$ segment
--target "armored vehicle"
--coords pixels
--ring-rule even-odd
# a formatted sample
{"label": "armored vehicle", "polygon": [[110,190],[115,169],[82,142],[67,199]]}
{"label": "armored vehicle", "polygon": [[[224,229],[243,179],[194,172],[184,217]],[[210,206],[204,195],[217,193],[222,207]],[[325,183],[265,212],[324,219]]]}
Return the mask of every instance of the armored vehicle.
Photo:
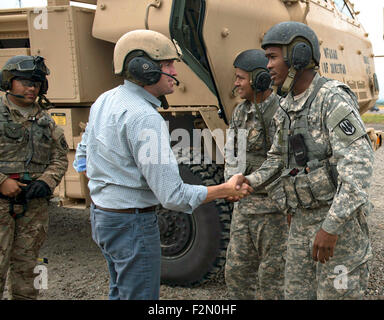
{"label": "armored vehicle", "polygon": [[[57,124],[63,127],[71,150],[69,157],[72,164],[76,147],[87,122],[90,106],[101,93],[123,82],[112,73],[112,60],[114,45],[122,34],[135,29],[148,29],[155,30],[177,41],[183,52],[183,59],[176,66],[180,83],[174,94],[167,96],[169,107],[158,110],[169,123],[172,143],[180,159],[180,173],[187,183],[211,185],[223,182],[223,152],[226,129],[234,108],[239,101],[233,90],[234,76],[233,61],[238,54],[246,49],[259,48],[265,32],[276,23],[290,20],[302,22],[312,27],[319,37],[321,54],[320,74],[347,83],[358,98],[361,114],[370,109],[378,98],[379,89],[374,67],[372,47],[367,34],[358,20],[353,4],[347,0],[108,0],[84,0],[71,3],[67,0],[48,0],[45,8],[20,8],[0,10],[0,65],[15,54],[44,56],[50,69],[48,98],[55,106],[50,111]],[[162,248],[162,280],[165,284],[191,286],[198,284],[217,275],[224,265],[230,225],[232,208],[230,203],[220,200],[213,203],[202,205],[191,215],[160,209],[159,214]],[[56,193],[62,205],[73,206],[90,205],[85,179],[70,167]]]}

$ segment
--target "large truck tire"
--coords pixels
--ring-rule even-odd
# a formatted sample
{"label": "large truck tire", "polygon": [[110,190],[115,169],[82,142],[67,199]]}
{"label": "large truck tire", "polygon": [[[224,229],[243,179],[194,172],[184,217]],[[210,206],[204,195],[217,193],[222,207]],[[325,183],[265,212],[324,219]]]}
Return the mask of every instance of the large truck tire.
{"label": "large truck tire", "polygon": [[[179,212],[175,212],[161,208],[158,215],[161,238],[162,253],[161,282],[168,285],[193,287],[217,277],[224,268],[226,255],[226,250],[229,240],[230,224],[233,205],[221,199],[210,203],[204,204],[195,209],[192,215]],[[187,183],[198,185],[215,185],[223,182],[223,167],[215,164],[205,165],[192,165],[179,164],[181,178]]]}

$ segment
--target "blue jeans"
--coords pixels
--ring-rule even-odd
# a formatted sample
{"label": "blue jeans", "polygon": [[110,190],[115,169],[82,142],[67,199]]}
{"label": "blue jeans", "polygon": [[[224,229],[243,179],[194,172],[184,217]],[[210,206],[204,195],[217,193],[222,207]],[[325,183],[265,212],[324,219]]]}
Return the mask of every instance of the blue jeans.
{"label": "blue jeans", "polygon": [[100,248],[107,262],[110,274],[110,282],[109,299],[114,300],[155,300],[159,299],[160,282],[160,268],[161,256],[160,235],[157,220],[157,216],[155,212],[130,214],[109,212],[97,209],[91,204],[91,216],[92,238]]}

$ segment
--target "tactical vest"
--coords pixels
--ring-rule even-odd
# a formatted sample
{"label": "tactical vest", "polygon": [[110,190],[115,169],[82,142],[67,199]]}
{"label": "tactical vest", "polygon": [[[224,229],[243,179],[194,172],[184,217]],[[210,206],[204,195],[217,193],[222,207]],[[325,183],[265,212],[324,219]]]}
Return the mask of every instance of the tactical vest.
{"label": "tactical vest", "polygon": [[[285,167],[280,178],[272,184],[266,188],[271,197],[283,207],[287,206],[292,209],[300,208],[313,209],[330,205],[336,192],[337,182],[337,175],[336,164],[332,165],[329,161],[333,153],[328,150],[326,142],[322,143],[317,143],[309,132],[308,121],[308,116],[312,102],[321,88],[329,79],[321,77],[318,81],[313,91],[306,101],[302,109],[294,115],[294,125],[290,129],[290,119],[285,114],[281,135],[282,155]],[[298,164],[294,155],[292,143],[290,137],[296,137],[301,135],[306,154],[306,162],[300,165]]]}
{"label": "tactical vest", "polygon": [[263,136],[261,140],[260,138],[258,142],[262,142],[262,149],[256,151],[251,149],[247,150],[246,161],[246,170],[244,174],[247,175],[257,170],[267,158],[267,152],[270,148],[273,142],[270,136],[268,127],[271,127],[271,122],[276,111],[278,107],[278,103],[276,101],[277,97],[276,95],[263,113],[260,112],[259,106],[255,105],[256,111],[258,115],[261,126],[261,128],[258,128]]}
{"label": "tactical vest", "polygon": [[7,106],[0,100],[0,146],[1,150],[0,155],[0,172],[5,174],[20,173],[43,173],[46,168],[49,164],[50,160],[52,141],[52,133],[49,124],[51,120],[44,113],[40,112],[35,116],[31,116],[22,123],[14,121]]}
{"label": "tactical vest", "polygon": [[[248,135],[246,158],[246,168],[244,174],[246,175],[250,174],[260,168],[260,167],[267,158],[267,153],[272,145],[273,136],[270,128],[272,127],[273,122],[273,118],[279,105],[278,101],[279,97],[275,94],[265,107],[264,112],[261,112],[260,105],[256,104],[255,107],[258,119],[253,130],[258,134],[250,138]],[[249,196],[241,200],[237,203],[238,209],[241,213],[248,214],[261,214],[276,213],[278,210],[275,203],[268,198],[266,190],[262,188],[257,190]]]}

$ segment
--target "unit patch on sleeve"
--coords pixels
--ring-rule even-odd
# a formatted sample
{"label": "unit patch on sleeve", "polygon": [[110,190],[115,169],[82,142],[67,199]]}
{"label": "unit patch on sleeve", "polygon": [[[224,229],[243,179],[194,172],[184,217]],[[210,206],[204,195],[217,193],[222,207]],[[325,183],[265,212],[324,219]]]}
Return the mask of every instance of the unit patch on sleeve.
{"label": "unit patch on sleeve", "polygon": [[356,128],[353,125],[348,119],[345,119],[339,123],[339,126],[342,131],[347,135],[349,136],[354,134],[356,132]]}

